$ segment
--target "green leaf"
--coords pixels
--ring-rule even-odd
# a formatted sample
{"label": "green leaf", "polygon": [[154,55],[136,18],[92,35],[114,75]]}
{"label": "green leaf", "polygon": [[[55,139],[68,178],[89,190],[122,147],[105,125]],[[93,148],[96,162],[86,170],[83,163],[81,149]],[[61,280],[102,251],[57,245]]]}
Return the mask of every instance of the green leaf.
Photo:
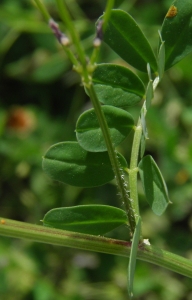
{"label": "green leaf", "polygon": [[[99,123],[94,109],[90,109],[82,114],[79,118],[76,125],[76,136],[78,141],[82,148],[88,151],[95,152],[99,152],[106,151],[107,149]],[[114,146],[118,145],[125,139],[132,129],[134,125],[134,121],[132,116],[124,110],[111,106],[101,106],[106,119],[109,129],[112,141]]]}
{"label": "green leaf", "polygon": [[38,34],[42,33],[46,33],[50,34],[50,30],[47,25],[47,24],[43,23],[39,18],[34,19],[34,12],[32,11],[30,12],[25,9],[21,9],[17,10],[15,5],[15,7],[14,8],[8,5],[4,5],[3,10],[1,6],[0,15],[0,19],[2,24],[6,24],[6,26],[13,28],[15,31],[20,32],[38,33]]}
{"label": "green leaf", "polygon": [[[43,158],[43,164],[42,162],[43,169],[47,175],[49,175],[52,179],[75,186],[84,187],[90,187],[102,185],[114,179],[114,174],[111,165],[109,157],[107,152],[97,153],[88,152],[82,148],[77,142],[61,142],[50,147]],[[127,167],[127,163],[123,156],[118,153],[119,163],[123,169]]]}
{"label": "green leaf", "polygon": [[156,59],[150,45],[148,41],[141,30],[138,25],[132,17],[127,13],[121,10],[112,10],[111,15],[106,27],[104,34],[104,41],[121,57],[127,62],[134,67],[140,71],[147,72],[147,63],[149,63],[153,71],[157,71],[157,64]]}
{"label": "green leaf", "polygon": [[170,8],[165,18],[162,26],[161,31],[162,40],[165,41],[165,70],[169,69],[172,66],[178,62],[190,53],[192,52],[192,4],[191,0],[176,0]]}
{"label": "green leaf", "polygon": [[127,224],[127,217],[125,211],[115,207],[104,205],[83,205],[79,206],[58,208],[56,208],[51,210],[45,214],[43,221],[44,226],[56,228],[71,231],[88,234],[97,235],[102,235],[118,227],[123,224]]}
{"label": "green leaf", "polygon": [[155,214],[159,216],[163,214],[163,213],[166,209],[169,203],[170,203],[168,195],[167,188],[162,175],[158,167],[153,159],[150,155],[147,155],[141,160],[138,166],[141,179],[146,198],[147,201]]}
{"label": "green leaf", "polygon": [[129,298],[132,299],[133,297],[133,285],[135,270],[137,256],[137,252],[140,238],[141,230],[141,219],[139,216],[135,229],[132,242],[128,267],[128,290]]}
{"label": "green leaf", "polygon": [[51,82],[55,80],[65,72],[68,66],[68,64],[65,60],[60,54],[55,54],[57,55],[52,55],[48,60],[34,70],[29,78],[36,82],[44,83]]}
{"label": "green leaf", "polygon": [[68,64],[59,53],[51,56],[46,57],[46,55],[44,51],[37,51],[31,56],[25,56],[25,57],[18,60],[19,61],[12,62],[8,64],[5,70],[8,75],[9,76],[18,78],[19,77],[25,79],[27,78],[35,82],[44,83],[51,82],[57,79],[62,74],[67,70]]}
{"label": "green leaf", "polygon": [[103,104],[111,105],[119,107],[128,106],[132,106],[138,103],[144,95],[145,91],[144,85],[140,79],[131,71],[127,68],[118,65],[112,64],[99,64],[96,68],[93,73],[93,80],[95,91],[100,102],[105,103]]}

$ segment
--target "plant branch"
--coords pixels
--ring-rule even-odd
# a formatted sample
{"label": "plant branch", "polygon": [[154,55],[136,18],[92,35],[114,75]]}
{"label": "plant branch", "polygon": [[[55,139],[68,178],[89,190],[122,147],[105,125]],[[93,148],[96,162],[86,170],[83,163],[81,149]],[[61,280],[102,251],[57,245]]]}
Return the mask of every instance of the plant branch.
{"label": "plant branch", "polygon": [[47,22],[49,21],[51,17],[50,16],[46,8],[40,0],[34,0],[34,1],[36,4],[38,8],[41,12]]}
{"label": "plant branch", "polygon": [[124,179],[123,172],[121,169],[116,152],[112,143],[108,126],[105,117],[101,108],[101,105],[94,90],[94,88],[92,84],[91,84],[86,87],[89,91],[89,95],[91,99],[94,108],[104,137],[112,166],[115,176],[118,188],[124,204],[128,217],[130,226],[131,234],[133,235],[135,229],[136,223],[135,217],[134,210],[132,206],[132,202],[130,200],[125,180]]}
{"label": "plant branch", "polygon": [[[130,163],[130,167],[128,171],[129,177],[129,181],[130,197],[133,204],[133,208],[135,211],[136,220],[138,219],[139,215],[139,208],[138,197],[137,182],[138,164],[139,150],[141,141],[142,133],[142,129],[141,118],[140,116],[136,127],[135,128],[135,132],[133,140]],[[155,91],[156,88],[159,82],[159,77],[156,77],[153,82],[153,90]],[[146,107],[146,101],[144,101],[141,111],[144,110],[144,114],[145,116],[147,112]]]}
{"label": "plant branch", "polygon": [[[50,244],[75,248],[85,250],[98,252],[116,255],[120,256],[129,257],[130,253],[131,246],[131,242],[90,235],[50,228],[38,225],[34,225],[27,223],[12,220],[8,219],[1,219],[0,224],[0,235],[9,237],[25,239],[38,242]],[[143,243],[141,243],[137,252],[137,259],[149,262],[156,265],[166,268],[174,272],[181,274],[190,278],[192,278],[192,261],[175,254],[160,249]]]}
{"label": "plant branch", "polygon": [[103,30],[105,30],[105,28],[110,17],[111,11],[114,5],[114,0],[108,0],[107,3],[105,10],[104,18],[102,19],[104,19]]}
{"label": "plant branch", "polygon": [[[66,26],[71,36],[73,42],[75,46],[81,63],[84,71],[84,68],[85,70],[87,64],[85,54],[81,44],[79,38],[77,34],[69,13],[66,6],[65,1],[61,0],[56,0],[57,6],[62,20]],[[86,76],[86,74],[83,75]]]}
{"label": "plant branch", "polygon": [[135,129],[135,131],[132,148],[130,164],[129,175],[129,181],[130,197],[133,202],[133,206],[135,211],[136,219],[137,220],[139,216],[139,207],[138,200],[137,181],[137,176],[138,170],[137,166],[138,164],[138,160],[139,150],[142,132],[141,119],[140,121],[140,117],[137,125]]}

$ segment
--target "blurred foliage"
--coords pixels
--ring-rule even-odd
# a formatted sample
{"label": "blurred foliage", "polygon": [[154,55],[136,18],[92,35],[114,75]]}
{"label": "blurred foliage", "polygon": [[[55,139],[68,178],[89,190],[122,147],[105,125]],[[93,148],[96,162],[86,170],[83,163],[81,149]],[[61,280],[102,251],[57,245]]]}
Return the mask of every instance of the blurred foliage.
{"label": "blurred foliage", "polygon": [[[38,224],[48,210],[55,207],[95,203],[121,206],[114,185],[110,184],[97,188],[89,189],[77,188],[53,182],[46,177],[41,168],[41,158],[50,145],[57,142],[75,139],[74,131],[76,119],[83,110],[91,105],[80,84],[79,77],[70,69],[72,67],[31,0],[1,0],[0,7],[0,157],[1,164],[0,175],[0,194],[1,216]],[[191,55],[184,60],[166,72],[163,80],[157,89],[153,105],[148,114],[147,123],[150,138],[147,143],[146,153],[152,155],[157,162],[164,176],[168,186],[170,197],[173,203],[161,218],[152,214],[144,198],[141,185],[139,185],[141,209],[143,221],[143,234],[154,244],[192,259],[191,241],[192,223],[192,101],[192,83]],[[96,253],[88,253],[76,250],[1,237],[0,250],[0,299],[5,300],[38,300],[65,299],[70,300],[127,299],[126,280],[127,259]],[[143,262],[138,262],[137,266],[134,290],[137,299],[160,300],[192,299],[191,280],[184,277]],[[114,6],[130,12],[143,29],[155,49],[157,46],[158,31],[171,1],[145,0],[133,1],[117,0]],[[106,1],[66,0],[69,9],[82,40],[83,45],[89,55],[92,48],[92,42],[94,35],[94,22],[103,12]],[[125,64],[103,44],[99,62],[113,62]],[[59,20],[54,0],[44,0],[51,14],[58,22]],[[130,149],[130,136],[119,149],[129,161]],[[127,239],[125,227],[110,233],[112,237]],[[139,109],[137,105],[130,111],[137,120]],[[139,74],[146,83],[147,78],[143,74]]]}

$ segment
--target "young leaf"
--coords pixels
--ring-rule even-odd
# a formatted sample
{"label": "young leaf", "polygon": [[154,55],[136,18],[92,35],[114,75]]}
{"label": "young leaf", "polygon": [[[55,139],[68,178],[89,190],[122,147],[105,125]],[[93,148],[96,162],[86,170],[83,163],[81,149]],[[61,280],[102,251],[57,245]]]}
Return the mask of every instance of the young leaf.
{"label": "young leaf", "polygon": [[129,261],[128,268],[128,290],[129,298],[132,299],[133,295],[133,285],[135,270],[137,256],[137,252],[140,238],[141,228],[141,219],[139,216],[135,229],[133,237],[131,249]]}
{"label": "young leaf", "polygon": [[[77,142],[61,142],[50,147],[43,158],[43,164],[42,162],[43,169],[48,176],[55,180],[75,186],[84,187],[92,187],[102,185],[114,179],[114,174],[111,165],[109,157],[107,152],[98,153],[94,153],[88,152],[82,148]],[[118,153],[119,163],[123,169],[127,167],[127,164],[125,159],[122,155]]]}
{"label": "young leaf", "polygon": [[96,68],[93,73],[93,80],[95,91],[100,102],[104,104],[111,105],[118,107],[128,106],[132,106],[138,103],[141,99],[145,93],[145,89],[143,84],[139,77],[127,68],[118,65],[112,64],[99,64]]}
{"label": "young leaf", "polygon": [[160,80],[162,79],[164,73],[165,65],[165,42],[162,42],[159,49],[158,58],[158,72]]}
{"label": "young leaf", "polygon": [[141,111],[140,117],[141,121],[142,128],[142,132],[147,140],[148,138],[148,133],[146,123],[145,116],[144,107]]}
{"label": "young leaf", "polygon": [[149,80],[152,80],[151,68],[149,63],[147,63],[147,71]]}
{"label": "young leaf", "polygon": [[151,105],[151,102],[154,96],[153,85],[152,80],[150,80],[147,87],[146,92],[146,109],[148,110]]}
{"label": "young leaf", "polygon": [[141,140],[140,145],[140,157],[142,158],[145,152],[146,140],[144,133],[142,132]]}
{"label": "young leaf", "polygon": [[155,214],[159,216],[163,214],[163,213],[167,207],[168,204],[170,203],[168,195],[167,188],[162,175],[158,167],[153,159],[150,155],[147,155],[141,160],[138,166],[141,179],[146,198],[147,201]]}
{"label": "young leaf", "polygon": [[102,235],[118,227],[123,224],[127,224],[127,217],[125,211],[115,207],[104,205],[83,205],[79,206],[58,208],[56,208],[51,210],[45,214],[43,221],[44,226],[56,228],[71,231],[88,234],[97,235]]}
{"label": "young leaf", "polygon": [[[102,152],[107,150],[104,138],[95,113],[95,109],[90,109],[85,112],[81,115],[77,121],[76,128],[76,136],[78,141],[82,148],[88,151],[95,152]],[[101,106],[104,113],[109,129],[112,141],[115,146],[119,145],[127,136],[130,132],[134,126],[134,122],[133,118],[129,113],[122,109],[111,106]]]}
{"label": "young leaf", "polygon": [[148,41],[141,30],[138,25],[132,17],[127,13],[121,10],[112,10],[111,15],[106,27],[104,34],[104,41],[121,57],[127,62],[134,67],[140,71],[147,72],[147,63],[149,63],[153,72],[157,71],[157,64],[156,59],[150,45]]}
{"label": "young leaf", "polygon": [[162,25],[161,32],[162,39],[165,43],[165,70],[169,68],[178,62],[190,53],[192,52],[192,4],[190,0],[175,0],[169,10],[165,17],[164,21]]}

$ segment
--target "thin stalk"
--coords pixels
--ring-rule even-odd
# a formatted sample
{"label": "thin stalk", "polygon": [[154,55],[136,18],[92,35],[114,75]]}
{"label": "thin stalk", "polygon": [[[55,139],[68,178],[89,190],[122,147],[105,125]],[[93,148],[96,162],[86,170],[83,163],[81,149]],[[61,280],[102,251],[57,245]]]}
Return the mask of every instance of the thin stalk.
{"label": "thin stalk", "polygon": [[141,122],[140,117],[137,125],[135,129],[135,131],[132,148],[130,164],[129,175],[129,181],[130,197],[133,203],[134,211],[135,209],[136,220],[137,220],[140,214],[139,213],[138,194],[137,187],[137,176],[138,170],[137,166],[138,164],[138,160],[140,144],[142,133],[142,129]]}
{"label": "thin stalk", "polygon": [[95,46],[93,50],[92,54],[90,58],[90,63],[89,63],[92,67],[93,69],[94,67],[94,66],[97,60],[99,54],[100,46],[99,44],[99,46]]}
{"label": "thin stalk", "polygon": [[[102,42],[103,34],[107,25],[107,23],[110,17],[111,11],[114,5],[114,0],[108,0],[107,3],[105,10],[105,12],[103,16],[103,19],[99,19],[101,20],[97,23],[101,22],[102,26],[101,24],[99,31],[97,27],[97,35],[95,40],[93,44],[94,46],[93,52],[90,59],[90,65],[94,67],[94,65],[97,60],[98,55],[99,53],[101,42]],[[98,27],[98,24],[97,25]]]}
{"label": "thin stalk", "polygon": [[86,19],[87,17],[85,13],[81,8],[77,0],[65,0],[68,8],[69,8],[71,15],[76,19]]}
{"label": "thin stalk", "polygon": [[103,17],[104,21],[103,30],[105,30],[107,23],[110,17],[111,11],[114,5],[114,0],[108,0],[107,3],[105,11],[104,18]]}
{"label": "thin stalk", "polygon": [[[66,26],[71,36],[73,42],[75,46],[79,57],[78,57],[80,62],[81,62],[83,69],[82,67],[83,71],[85,69],[87,64],[85,54],[74,26],[69,13],[66,6],[65,1],[61,0],[56,0],[58,8],[58,10],[62,20]],[[83,75],[86,76],[86,74]]]}
{"label": "thin stalk", "polygon": [[92,84],[86,87],[89,91],[89,95],[91,99],[96,114],[104,137],[109,156],[115,176],[117,183],[118,188],[125,206],[129,221],[131,233],[133,234],[135,229],[136,223],[134,212],[132,205],[132,203],[129,198],[127,187],[123,176],[123,173],[120,167],[116,152],[112,143],[107,123],[105,117],[101,108],[101,105],[99,101],[95,92]]}
{"label": "thin stalk", "polygon": [[41,12],[47,22],[49,21],[51,17],[50,16],[46,8],[40,0],[34,0],[34,1],[36,4],[38,8]]}
{"label": "thin stalk", "polygon": [[[69,46],[68,42],[66,45],[64,44],[60,41],[59,41],[62,47],[66,53],[68,57],[73,64],[76,69],[80,68],[79,67],[79,63],[76,58],[72,52],[69,47]],[[40,0],[34,0],[34,1],[36,4],[38,8],[41,12],[47,22],[50,22],[51,18],[51,17],[48,12],[45,6],[44,6]]]}
{"label": "thin stalk", "polygon": [[[129,181],[130,197],[133,204],[133,208],[135,211],[136,220],[138,220],[139,214],[138,191],[137,184],[138,162],[139,152],[139,151],[142,134],[142,126],[140,116],[136,127],[135,128],[135,132],[133,140],[130,163],[130,167],[128,171],[129,177]],[[159,77],[156,77],[153,82],[153,90],[155,91],[156,88],[159,82]],[[141,112],[143,108],[146,115],[146,113],[147,113],[145,100],[144,103],[141,109]]]}
{"label": "thin stalk", "polygon": [[63,50],[65,51],[70,61],[71,61],[75,70],[76,67],[76,69],[80,68],[79,62],[78,61],[72,52],[68,47],[69,46],[64,46],[62,45]]}
{"label": "thin stalk", "polygon": [[[78,233],[56,229],[46,227],[7,219],[1,219],[0,224],[0,235],[8,237],[18,238],[25,239],[37,242],[80,249],[116,255],[120,256],[129,257],[130,253],[131,246],[131,242],[90,235]],[[192,261],[175,254],[160,249],[143,243],[139,247],[137,254],[137,259],[151,263],[165,268],[188,277],[192,279]]]}

